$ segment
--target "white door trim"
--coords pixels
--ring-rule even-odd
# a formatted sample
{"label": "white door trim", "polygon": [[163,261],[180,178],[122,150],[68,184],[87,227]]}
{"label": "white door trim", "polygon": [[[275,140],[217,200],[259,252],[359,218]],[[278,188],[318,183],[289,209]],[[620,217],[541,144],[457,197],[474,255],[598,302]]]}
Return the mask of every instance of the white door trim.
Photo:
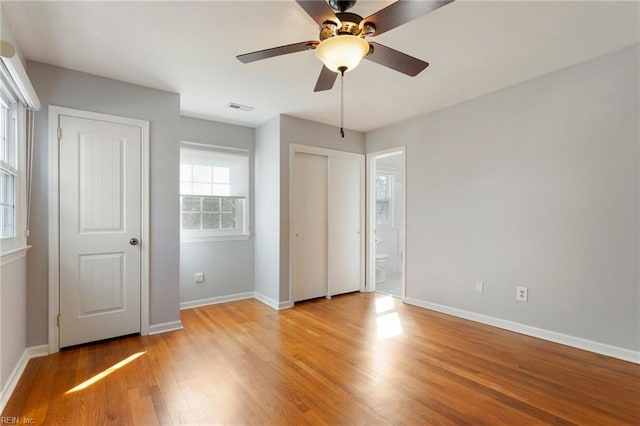
{"label": "white door trim", "polygon": [[149,188],[149,121],[86,111],[50,105],[48,115],[49,137],[49,244],[48,271],[49,308],[48,321],[48,345],[49,353],[59,352],[59,329],[57,325],[57,318],[59,311],[59,169],[59,157],[57,131],[60,114],[80,118],[113,122],[140,127],[142,135],[142,193],[141,226],[142,232],[141,243],[141,335],[149,335]]}
{"label": "white door trim", "polygon": [[[289,278],[288,282],[290,307],[294,305],[293,299],[292,288],[293,247],[294,242],[293,231],[293,183],[295,178],[294,173],[294,161],[296,153],[303,153],[319,155],[329,157],[341,157],[354,158],[360,161],[361,176],[360,177],[363,182],[365,178],[365,155],[363,154],[349,152],[323,148],[298,144],[290,144],[289,169],[289,219],[288,223],[289,229],[289,249],[288,270]],[[360,243],[361,248],[360,259],[366,259],[365,248],[365,220],[366,214],[365,195],[365,191],[361,191],[360,204],[361,208]],[[360,291],[364,292],[367,290],[365,278],[365,262],[362,261],[360,275]]]}
{"label": "white door trim", "polygon": [[387,154],[402,153],[403,179],[403,219],[404,223],[403,230],[403,240],[404,244],[403,248],[402,269],[402,293],[401,298],[404,302],[406,296],[406,248],[407,244],[406,240],[407,230],[407,184],[406,155],[406,145],[400,146],[375,152],[367,153],[366,183],[367,205],[367,240],[366,275],[367,291],[375,291],[375,189],[375,163],[376,157]]}

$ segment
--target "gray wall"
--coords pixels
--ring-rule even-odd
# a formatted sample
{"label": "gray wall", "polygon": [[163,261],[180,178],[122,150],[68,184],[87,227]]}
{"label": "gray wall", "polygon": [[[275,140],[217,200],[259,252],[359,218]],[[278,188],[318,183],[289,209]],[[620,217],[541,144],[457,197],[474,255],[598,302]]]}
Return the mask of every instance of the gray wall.
{"label": "gray wall", "polygon": [[[640,347],[639,210],[639,58],[637,45],[505,89],[462,104],[367,134],[367,152],[407,144],[407,297],[474,312],[637,351]],[[515,301],[516,285],[529,287],[529,302]],[[474,281],[485,281],[485,294],[474,293]]]}
{"label": "gray wall", "polygon": [[150,325],[179,321],[179,212],[178,207],[179,177],[179,163],[175,160],[179,157],[180,101],[179,95],[35,62],[27,62],[27,72],[44,107],[36,114],[31,219],[31,236],[28,243],[33,246],[28,255],[28,321],[27,342],[28,346],[47,344],[48,276],[48,104],[141,119],[150,121],[150,286]]}
{"label": "gray wall", "polygon": [[[247,240],[196,242],[181,242],[180,247],[180,302],[188,302],[254,291],[254,239]],[[181,141],[247,149],[249,150],[249,175],[250,188],[248,204],[250,210],[249,229],[253,231],[254,214],[253,180],[254,130],[251,128],[181,116]],[[205,272],[205,282],[197,284],[193,281],[195,272]]]}
{"label": "gray wall", "polygon": [[280,117],[275,117],[255,129],[255,209],[256,213],[255,220],[255,292],[276,302],[279,302],[279,274],[280,256],[279,252],[280,238],[280,211],[279,207],[280,191],[280,154],[279,150],[280,142]]}
{"label": "gray wall", "polygon": [[0,389],[4,388],[10,375],[17,365],[27,346],[26,325],[27,320],[26,299],[26,270],[27,258],[23,258],[0,267],[0,385]]}
{"label": "gray wall", "polygon": [[289,300],[289,268],[289,214],[290,172],[290,144],[313,146],[328,149],[364,154],[365,150],[365,135],[361,132],[345,130],[345,139],[341,138],[339,128],[332,126],[284,115],[280,115],[280,279],[279,300],[283,302]]}

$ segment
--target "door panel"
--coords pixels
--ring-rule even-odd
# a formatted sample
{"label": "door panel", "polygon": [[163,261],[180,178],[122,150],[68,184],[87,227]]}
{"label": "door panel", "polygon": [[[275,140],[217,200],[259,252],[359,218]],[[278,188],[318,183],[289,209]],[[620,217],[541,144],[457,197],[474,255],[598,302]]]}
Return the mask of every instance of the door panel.
{"label": "door panel", "polygon": [[327,294],[327,157],[303,153],[295,153],[294,159],[293,206],[293,218],[292,289],[293,301],[299,301],[328,295]]}
{"label": "door panel", "polygon": [[79,255],[80,267],[80,281],[79,296],[78,317],[83,317],[95,314],[119,311],[125,309],[124,298],[124,253],[112,253],[114,254]]}
{"label": "door panel", "polygon": [[141,154],[142,148],[141,129],[136,126],[60,115],[60,125],[63,137],[59,143],[60,173],[59,196],[60,224],[60,346],[64,347],[129,334],[140,332],[141,264],[140,245],[131,245],[128,240],[141,237]]}
{"label": "door panel", "polygon": [[125,188],[123,179],[124,145],[125,141],[120,138],[101,137],[97,135],[82,134],[79,141],[79,161],[80,171],[79,176],[80,232],[107,232],[122,231],[123,208],[122,203]]}
{"label": "door panel", "polygon": [[361,290],[362,264],[361,254],[362,250],[361,220],[362,216],[361,197],[363,184],[361,173],[361,160],[356,158],[335,156],[329,158],[329,216],[328,220],[329,226],[329,294],[334,295]]}

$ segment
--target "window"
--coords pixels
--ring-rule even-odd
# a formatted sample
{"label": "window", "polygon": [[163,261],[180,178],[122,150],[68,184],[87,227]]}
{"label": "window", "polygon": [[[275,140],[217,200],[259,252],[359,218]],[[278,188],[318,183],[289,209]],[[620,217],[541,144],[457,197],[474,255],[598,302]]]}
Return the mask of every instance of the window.
{"label": "window", "polygon": [[16,238],[17,234],[16,211],[16,199],[18,179],[18,158],[17,105],[15,103],[10,103],[8,97],[2,96],[0,99],[0,239],[4,240]]}
{"label": "window", "polygon": [[391,199],[393,180],[393,176],[385,173],[377,173],[375,179],[376,212],[376,225],[390,225],[392,221],[391,213]]}
{"label": "window", "polygon": [[248,151],[182,142],[180,158],[180,195],[181,239],[185,241],[194,240],[240,239],[249,238],[247,229],[249,166]]}
{"label": "window", "polygon": [[10,57],[0,56],[0,263],[5,264],[24,257],[28,248],[27,243],[29,219],[29,205],[31,158],[33,148],[34,112],[40,108],[40,102],[17,54]]}

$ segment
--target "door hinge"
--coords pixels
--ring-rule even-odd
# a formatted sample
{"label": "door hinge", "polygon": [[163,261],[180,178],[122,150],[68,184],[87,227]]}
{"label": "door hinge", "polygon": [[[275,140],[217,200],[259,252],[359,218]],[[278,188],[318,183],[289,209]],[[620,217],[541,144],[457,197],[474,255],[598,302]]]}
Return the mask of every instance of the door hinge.
{"label": "door hinge", "polygon": [[57,316],[57,326],[60,327],[61,316],[59,313]]}
{"label": "door hinge", "polygon": [[59,142],[62,138],[62,131],[61,127],[58,127],[57,130],[57,138]]}

